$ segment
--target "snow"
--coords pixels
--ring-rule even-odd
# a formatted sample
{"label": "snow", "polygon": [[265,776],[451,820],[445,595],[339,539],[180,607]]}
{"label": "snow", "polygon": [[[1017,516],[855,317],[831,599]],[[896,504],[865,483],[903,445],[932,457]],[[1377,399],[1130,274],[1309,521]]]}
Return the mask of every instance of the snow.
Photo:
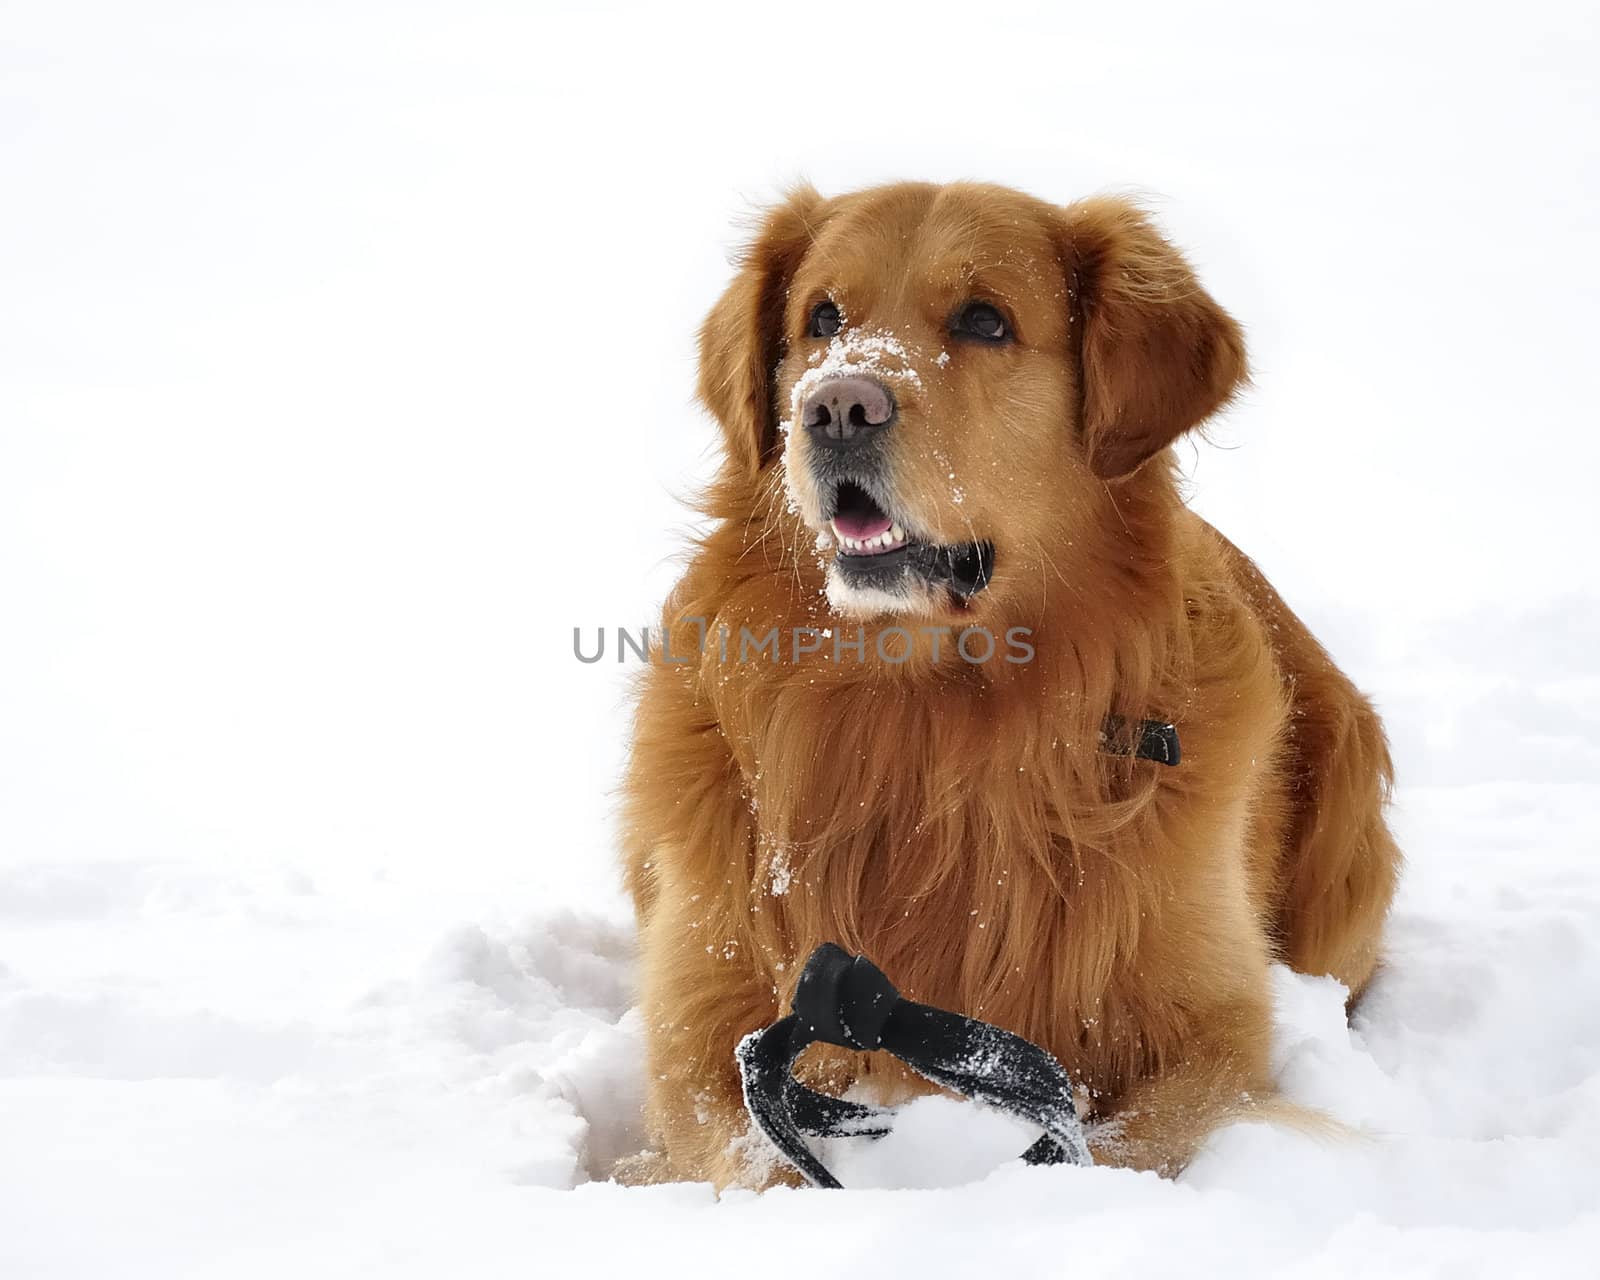
{"label": "snow", "polygon": [[921,378],[914,361],[914,356],[892,330],[862,326],[849,329],[831,338],[826,348],[812,353],[808,358],[806,371],[796,380],[791,392],[789,413],[780,423],[781,432],[787,436],[800,416],[805,400],[814,388],[830,378],[870,373],[880,379],[920,386]]}
{"label": "snow", "polygon": [[[1600,40],[1591,6],[1523,5],[1511,14],[1384,5],[1305,25],[1279,5],[1094,14],[1033,5],[852,11],[851,42],[886,54],[848,83],[810,74],[798,98],[786,19],[740,6],[696,16],[671,7],[382,6],[10,4],[0,48],[0,279],[0,1136],[0,1277],[339,1277],[880,1273],[1592,1275],[1600,1238],[1600,584],[1593,562],[1593,336]],[[914,1104],[887,1140],[832,1144],[826,1158],[852,1191],[714,1195],[697,1185],[626,1189],[596,1178],[642,1140],[631,927],[616,882],[612,812],[631,666],[573,660],[571,628],[639,627],[667,591],[714,432],[689,406],[694,328],[724,283],[739,216],[802,173],[827,192],[897,176],[990,178],[1056,197],[1137,186],[1251,335],[1255,389],[1184,456],[1196,506],[1250,553],[1386,713],[1401,775],[1395,822],[1409,859],[1382,975],[1350,1027],[1332,983],[1278,974],[1280,1086],[1344,1128],[1231,1127],[1175,1183],[1123,1171],[1020,1168],[1026,1131],[946,1099]]]}

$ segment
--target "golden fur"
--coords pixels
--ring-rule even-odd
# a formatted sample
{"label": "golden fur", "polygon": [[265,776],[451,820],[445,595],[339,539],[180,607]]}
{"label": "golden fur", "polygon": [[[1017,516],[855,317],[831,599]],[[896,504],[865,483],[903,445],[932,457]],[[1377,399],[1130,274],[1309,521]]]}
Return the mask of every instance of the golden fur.
{"label": "golden fur", "polygon": [[[806,317],[821,296],[839,303],[849,325],[892,330],[901,343],[893,466],[924,528],[944,539],[990,538],[998,550],[993,582],[964,606],[930,592],[900,624],[1030,628],[1033,662],[971,664],[917,632],[910,661],[861,660],[721,661],[713,642],[694,663],[654,662],[645,673],[626,788],[626,876],[639,916],[654,1152],[630,1174],[761,1185],[786,1175],[752,1158],[733,1054],[738,1039],[784,1012],[802,961],[823,940],[869,954],[909,996],[998,1023],[1048,1048],[1082,1086],[1097,1161],[1177,1172],[1211,1128],[1270,1099],[1268,963],[1277,958],[1360,991],[1372,973],[1400,859],[1383,819],[1391,766],[1379,718],[1244,555],[1182,504],[1169,444],[1225,404],[1247,375],[1242,334],[1139,209],[1120,199],[1091,199],[1062,209],[998,187],[900,184],[828,200],[803,187],[771,211],[701,333],[700,394],[725,433],[725,458],[705,501],[713,522],[663,613],[675,653],[693,653],[701,617],[713,629],[856,626],[829,610],[803,431],[783,432],[795,382],[817,358]],[[1181,731],[1183,763],[1174,769],[1098,750],[1106,716],[1171,719]],[[806,1069],[833,1090],[867,1077],[890,1100],[929,1088],[879,1057],[813,1050]],[[973,295],[1005,305],[1017,341],[992,350],[950,340],[950,311]]]}

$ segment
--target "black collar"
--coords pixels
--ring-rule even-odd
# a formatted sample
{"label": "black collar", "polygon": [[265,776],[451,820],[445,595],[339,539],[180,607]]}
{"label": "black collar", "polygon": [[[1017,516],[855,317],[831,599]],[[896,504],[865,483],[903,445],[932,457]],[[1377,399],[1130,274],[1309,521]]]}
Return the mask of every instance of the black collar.
{"label": "black collar", "polygon": [[1125,755],[1169,766],[1179,765],[1181,757],[1178,733],[1173,723],[1157,720],[1142,720],[1131,733],[1122,717],[1114,715],[1107,717],[1101,733],[1100,749],[1110,754]]}

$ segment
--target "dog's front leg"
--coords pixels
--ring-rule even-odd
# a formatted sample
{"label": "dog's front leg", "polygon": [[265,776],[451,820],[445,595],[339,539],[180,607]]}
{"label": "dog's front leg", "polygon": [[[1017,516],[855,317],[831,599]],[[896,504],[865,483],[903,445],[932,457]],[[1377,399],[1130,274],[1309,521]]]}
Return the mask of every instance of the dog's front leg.
{"label": "dog's front leg", "polygon": [[1088,1136],[1095,1163],[1153,1171],[1169,1177],[1179,1174],[1213,1130],[1232,1121],[1287,1116],[1292,1110],[1276,1099],[1267,1056],[1271,1029],[1270,1008],[1252,1000],[1202,1011],[1196,1018],[1195,1028],[1163,1054],[1159,1067],[1135,1079],[1096,1106]]}
{"label": "dog's front leg", "polygon": [[720,1188],[732,1185],[758,1188],[801,1181],[751,1127],[735,1059],[736,1045],[745,1034],[773,1022],[779,1015],[778,995],[771,979],[745,953],[747,946],[704,898],[674,893],[662,895],[644,928],[641,951],[645,961],[641,1003],[646,1023],[647,1119],[658,1150],[649,1180],[711,1181]]}

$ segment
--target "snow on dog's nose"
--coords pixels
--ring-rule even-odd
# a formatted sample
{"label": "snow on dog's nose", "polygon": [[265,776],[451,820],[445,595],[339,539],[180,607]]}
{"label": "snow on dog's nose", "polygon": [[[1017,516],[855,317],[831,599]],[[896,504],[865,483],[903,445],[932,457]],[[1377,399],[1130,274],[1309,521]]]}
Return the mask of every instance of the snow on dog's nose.
{"label": "snow on dog's nose", "polygon": [[894,398],[888,388],[875,378],[861,375],[828,378],[820,382],[808,395],[801,409],[801,421],[817,443],[830,448],[849,448],[870,438],[893,421],[896,409]]}

